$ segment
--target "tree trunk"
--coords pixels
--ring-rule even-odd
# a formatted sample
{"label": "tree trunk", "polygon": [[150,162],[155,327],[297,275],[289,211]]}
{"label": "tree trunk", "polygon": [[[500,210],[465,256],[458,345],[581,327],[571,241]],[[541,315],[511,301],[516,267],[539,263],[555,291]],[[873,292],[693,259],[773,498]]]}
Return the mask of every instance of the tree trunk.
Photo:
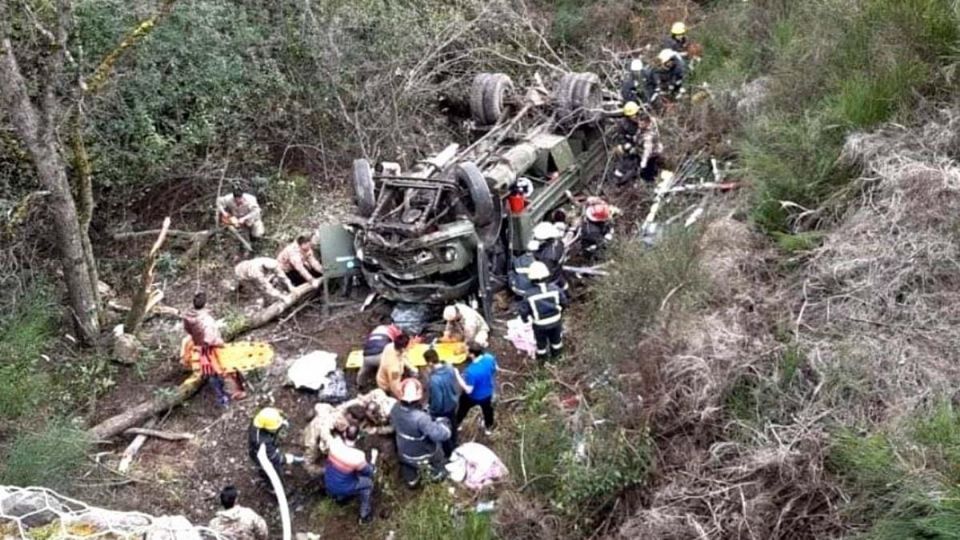
{"label": "tree trunk", "polygon": [[143,423],[145,419],[164,412],[173,407],[185,401],[195,394],[202,386],[204,379],[197,374],[192,376],[171,391],[158,392],[152,398],[117,415],[107,419],[89,430],[90,435],[96,440],[107,440]]}
{"label": "tree trunk", "polygon": [[[11,122],[31,157],[41,183],[50,193],[50,212],[71,307],[79,336],[84,343],[94,344],[99,333],[99,327],[96,282],[92,282],[76,207],[67,178],[65,162],[60,152],[56,137],[55,113],[50,110],[38,111],[30,98],[27,84],[21,73],[9,39],[4,38],[0,44],[0,98]],[[46,106],[51,106],[53,101],[53,89],[47,86],[43,100]]]}

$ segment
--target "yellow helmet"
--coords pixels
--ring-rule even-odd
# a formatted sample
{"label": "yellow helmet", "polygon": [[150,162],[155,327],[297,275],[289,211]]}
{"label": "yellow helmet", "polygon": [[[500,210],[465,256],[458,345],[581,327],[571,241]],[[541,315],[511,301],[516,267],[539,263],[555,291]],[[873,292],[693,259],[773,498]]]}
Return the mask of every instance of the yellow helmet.
{"label": "yellow helmet", "polygon": [[659,52],[657,56],[658,62],[662,65],[674,59],[676,53],[670,49],[664,49]]}
{"label": "yellow helmet", "polygon": [[640,111],[640,106],[635,102],[631,101],[624,104],[622,111],[623,115],[629,118],[635,117]]}
{"label": "yellow helmet", "polygon": [[279,430],[287,423],[279,409],[271,407],[267,407],[260,410],[254,418],[253,423],[254,427],[268,431],[275,432]]}
{"label": "yellow helmet", "polygon": [[676,35],[684,35],[686,32],[686,27],[684,22],[674,22],[671,28],[671,34]]}

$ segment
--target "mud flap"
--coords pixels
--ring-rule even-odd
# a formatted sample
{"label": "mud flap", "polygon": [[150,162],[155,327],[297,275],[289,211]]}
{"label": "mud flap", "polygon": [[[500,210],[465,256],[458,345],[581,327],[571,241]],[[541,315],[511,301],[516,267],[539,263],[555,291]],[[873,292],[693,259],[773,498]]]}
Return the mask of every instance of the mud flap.
{"label": "mud flap", "polygon": [[282,540],[291,540],[292,536],[292,528],[288,503],[284,489],[278,473],[274,468],[267,456],[265,444],[261,444],[258,451],[257,456],[258,461],[262,469],[267,475],[274,490],[280,511],[283,533]]}

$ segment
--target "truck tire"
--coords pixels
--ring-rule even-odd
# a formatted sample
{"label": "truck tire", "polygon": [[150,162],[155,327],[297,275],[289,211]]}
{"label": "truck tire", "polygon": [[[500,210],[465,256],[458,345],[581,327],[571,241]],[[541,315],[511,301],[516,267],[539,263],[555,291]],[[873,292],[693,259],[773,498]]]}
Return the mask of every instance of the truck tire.
{"label": "truck tire", "polygon": [[484,84],[483,105],[484,115],[487,122],[492,125],[500,121],[504,116],[506,111],[510,96],[513,92],[514,88],[513,82],[508,75],[501,73],[489,74]]}
{"label": "truck tire", "polygon": [[469,208],[472,214],[472,220],[477,228],[484,227],[497,218],[493,199],[485,177],[477,166],[471,162],[464,162],[457,165],[454,172],[457,183],[468,190],[470,203]]}
{"label": "truck tire", "polygon": [[582,120],[591,122],[595,122],[599,117],[602,98],[599,87],[599,77],[593,73],[583,73],[578,75],[575,81],[572,92],[572,101]]}
{"label": "truck tire", "polygon": [[370,217],[373,213],[376,201],[375,196],[375,190],[371,166],[369,161],[365,159],[356,159],[353,163],[353,184],[355,201],[357,205],[359,215],[363,217]]}
{"label": "truck tire", "polygon": [[480,73],[475,76],[471,86],[469,101],[471,116],[474,122],[478,126],[485,126],[489,124],[484,108],[486,85],[491,75],[488,73]]}
{"label": "truck tire", "polygon": [[553,97],[558,115],[558,121],[564,125],[569,124],[576,109],[573,99],[573,92],[578,79],[577,73],[567,73],[562,76],[557,85],[554,92]]}

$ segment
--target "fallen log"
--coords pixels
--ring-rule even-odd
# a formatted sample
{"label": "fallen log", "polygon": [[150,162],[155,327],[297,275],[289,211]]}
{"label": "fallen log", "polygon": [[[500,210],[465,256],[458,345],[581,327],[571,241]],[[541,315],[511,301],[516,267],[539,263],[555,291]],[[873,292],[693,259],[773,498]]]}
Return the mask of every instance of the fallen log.
{"label": "fallen log", "polygon": [[[117,468],[117,472],[124,474],[128,471],[134,459],[148,438],[144,435],[137,435],[134,439],[123,452],[122,456]],[[152,418],[148,424],[151,428],[157,422]]]}
{"label": "fallen log", "polygon": [[158,438],[163,440],[174,441],[191,440],[195,438],[194,434],[182,432],[173,432],[157,430],[146,428],[130,428],[124,431],[124,434],[129,435]]}
{"label": "fallen log", "polygon": [[[263,326],[277,318],[290,308],[310,298],[318,291],[319,287],[314,287],[310,282],[295,288],[282,299],[277,301],[261,310],[251,317],[245,317],[236,325],[225,333],[224,340],[231,341],[243,334]],[[319,286],[322,286],[322,282],[322,278]]]}
{"label": "fallen log", "polygon": [[[181,314],[179,310],[170,306],[156,305],[147,310],[145,319],[153,315],[168,316],[166,317],[180,318]],[[129,312],[131,308],[115,301],[110,301],[107,305],[110,309],[121,312]]]}
{"label": "fallen log", "polygon": [[202,386],[204,379],[196,375],[190,377],[178,386],[170,390],[158,390],[152,398],[119,414],[107,419],[90,429],[89,433],[94,440],[107,440],[143,423],[148,418],[160,414],[192,397]]}
{"label": "fallen log", "polygon": [[[159,235],[163,229],[152,229],[143,231],[114,233],[111,238],[116,241],[127,240]],[[172,229],[166,231],[166,236],[175,237],[182,237],[193,241],[205,235],[209,235],[211,231],[199,231],[195,232]]]}

